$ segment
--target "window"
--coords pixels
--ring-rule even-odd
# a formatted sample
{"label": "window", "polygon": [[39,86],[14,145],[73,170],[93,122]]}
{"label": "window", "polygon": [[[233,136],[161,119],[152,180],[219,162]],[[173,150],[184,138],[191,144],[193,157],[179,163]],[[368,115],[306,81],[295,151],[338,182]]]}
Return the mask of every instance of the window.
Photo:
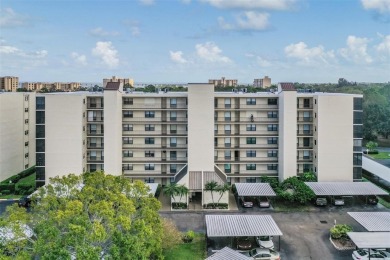
{"label": "window", "polygon": [[40,109],[44,110],[45,108],[45,97],[36,97],[36,108],[37,110]]}
{"label": "window", "polygon": [[29,131],[27,129],[25,132],[25,135],[28,135]]}
{"label": "window", "polygon": [[93,148],[97,147],[97,138],[88,138],[89,140],[89,147]]}
{"label": "window", "polygon": [[278,142],[278,138],[276,137],[269,137],[267,140],[267,144],[277,144]]}
{"label": "window", "polygon": [[145,131],[155,131],[155,125],[153,124],[146,124],[145,127]]}
{"label": "window", "polygon": [[145,151],[145,157],[155,157],[155,152],[153,151]]}
{"label": "window", "polygon": [[277,99],[275,98],[269,98],[268,101],[268,105],[277,105]]}
{"label": "window", "polygon": [[225,121],[226,121],[230,122],[231,120],[231,112],[226,112],[225,111],[224,116]]}
{"label": "window", "polygon": [[363,136],[363,129],[362,125],[354,125],[353,128],[353,137],[356,138],[362,138]]}
{"label": "window", "polygon": [[249,131],[256,131],[256,125],[254,124],[247,124],[246,126],[246,130]]}
{"label": "window", "polygon": [[268,114],[268,118],[278,118],[278,112],[276,111],[268,111],[267,116]]}
{"label": "window", "polygon": [[170,173],[176,173],[177,171],[177,165],[175,164],[171,164],[170,167]]}
{"label": "window", "polygon": [[176,147],[177,145],[177,138],[175,137],[171,137],[170,140],[170,147]]}
{"label": "window", "polygon": [[171,160],[177,160],[177,152],[175,151],[170,151],[170,154],[169,155]]}
{"label": "window", "polygon": [[128,150],[124,150],[123,153],[123,157],[133,157],[133,152]]}
{"label": "window", "polygon": [[362,154],[360,153],[354,153],[353,156],[353,165],[356,165],[361,166],[362,164]]}
{"label": "window", "polygon": [[312,121],[311,113],[307,111],[303,112],[303,120],[304,122],[308,122]]}
{"label": "window", "polygon": [[360,139],[354,139],[353,142],[354,143],[353,147],[353,151],[362,151],[362,140]]}
{"label": "window", "polygon": [[133,131],[133,125],[131,124],[124,124],[123,127],[123,131]]}
{"label": "window", "polygon": [[247,137],[246,139],[246,143],[249,144],[256,144],[256,137]]}
{"label": "window", "polygon": [[231,108],[231,99],[229,98],[225,98],[224,102],[225,106],[225,108]]}
{"label": "window", "polygon": [[37,166],[45,166],[45,154],[43,153],[37,153],[36,156],[36,162]]}
{"label": "window", "polygon": [[36,111],[36,124],[45,124],[45,111]]}
{"label": "window", "polygon": [[155,112],[153,111],[145,111],[145,118],[154,118],[155,116]]}
{"label": "window", "polygon": [[170,121],[177,121],[177,112],[175,111],[171,111],[170,114]]}
{"label": "window", "polygon": [[25,108],[25,112],[28,112],[29,111],[28,108]]}
{"label": "window", "polygon": [[151,137],[146,137],[145,140],[145,144],[154,144],[155,143],[155,139]]}
{"label": "window", "polygon": [[362,177],[362,167],[353,167],[353,178],[356,179],[361,179]]}
{"label": "window", "polygon": [[278,131],[278,125],[274,124],[269,124],[267,127],[267,131]]}
{"label": "window", "polygon": [[278,165],[276,164],[268,164],[267,166],[267,170],[277,170],[278,169]]}
{"label": "window", "polygon": [[363,103],[363,99],[361,98],[354,98],[353,102],[354,106],[354,110],[363,110],[363,106],[362,108]]}
{"label": "window", "polygon": [[133,138],[127,137],[123,137],[123,144],[133,144]]}
{"label": "window", "polygon": [[28,124],[29,120],[27,119],[25,119],[25,124]]}
{"label": "window", "polygon": [[45,152],[45,139],[36,139],[36,152]]}
{"label": "window", "polygon": [[145,164],[145,170],[154,170],[155,169],[155,165],[153,164]]}
{"label": "window", "polygon": [[177,133],[177,125],[170,125],[170,133],[175,134]]}
{"label": "window", "polygon": [[217,146],[218,144],[218,138],[214,138],[214,146]]}
{"label": "window", "polygon": [[303,159],[310,159],[310,151],[303,151]]}
{"label": "window", "polygon": [[246,170],[256,170],[256,164],[246,164]]}
{"label": "window", "polygon": [[133,165],[131,164],[123,164],[122,168],[123,166],[123,170],[133,170]]}
{"label": "window", "polygon": [[304,105],[303,107],[306,108],[310,108],[310,99],[306,99],[306,98],[303,100],[304,102],[303,106]]}
{"label": "window", "polygon": [[133,105],[133,98],[123,98],[123,104],[126,105]]}
{"label": "window", "polygon": [[225,147],[231,147],[231,138],[229,137],[225,138],[224,141]]}
{"label": "window", "polygon": [[363,112],[361,111],[354,111],[353,114],[353,123],[356,124],[362,124],[363,122]]}
{"label": "window", "polygon": [[123,111],[123,117],[126,118],[133,118],[133,111],[129,111],[125,110],[127,111]]}
{"label": "window", "polygon": [[277,153],[278,154],[277,150],[268,150],[267,155],[269,157],[277,157]]}
{"label": "window", "polygon": [[36,125],[36,138],[44,138],[45,136],[45,125]]}
{"label": "window", "polygon": [[26,143],[25,141],[25,146],[26,148],[29,144],[28,140]]}
{"label": "window", "polygon": [[231,125],[224,125],[224,128],[225,134],[231,134]]}
{"label": "window", "polygon": [[256,105],[256,98],[247,98],[246,100],[246,104],[249,105]]}
{"label": "window", "polygon": [[29,100],[29,96],[26,95],[25,97],[25,101],[28,101]]}
{"label": "window", "polygon": [[246,153],[246,157],[256,157],[256,151],[254,150],[247,150]]}
{"label": "window", "polygon": [[172,108],[176,108],[177,106],[177,99],[175,98],[170,98],[170,107]]}
{"label": "window", "polygon": [[310,134],[311,132],[311,126],[307,124],[304,124],[303,127],[303,134]]}
{"label": "window", "polygon": [[254,177],[248,177],[247,179],[246,177],[246,182],[249,183],[256,183],[256,178]]}
{"label": "window", "polygon": [[226,150],[225,149],[224,154],[225,159],[230,160],[231,158],[231,151],[230,150]]}
{"label": "window", "polygon": [[303,140],[303,146],[305,147],[309,147],[310,145],[310,138],[306,137],[304,137]]}
{"label": "window", "polygon": [[231,164],[224,164],[224,167],[225,173],[231,173]]}

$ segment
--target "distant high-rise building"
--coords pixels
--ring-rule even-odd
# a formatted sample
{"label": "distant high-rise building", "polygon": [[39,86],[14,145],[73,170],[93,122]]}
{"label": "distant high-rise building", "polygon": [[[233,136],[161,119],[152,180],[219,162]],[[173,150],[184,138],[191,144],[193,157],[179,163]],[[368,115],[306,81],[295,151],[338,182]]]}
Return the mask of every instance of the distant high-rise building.
{"label": "distant high-rise building", "polygon": [[267,76],[263,77],[265,78],[255,79],[254,78],[253,87],[266,88],[271,86],[271,78],[270,78]]}
{"label": "distant high-rise building", "polygon": [[82,83],[74,82],[23,82],[22,84],[22,88],[24,88],[28,90],[29,91],[39,91],[45,88],[49,90],[53,90],[70,91],[74,91],[80,87]]}
{"label": "distant high-rise building", "polygon": [[218,79],[209,79],[209,84],[213,84],[214,86],[231,87],[236,87],[238,83],[238,80],[234,79],[227,79],[224,77],[223,76],[220,80]]}
{"label": "distant high-rise building", "polygon": [[120,82],[122,83],[125,88],[127,83],[128,84],[132,86],[133,88],[134,86],[134,80],[131,78],[117,78],[116,76],[112,76],[112,78],[110,79],[103,79],[103,85],[104,89],[106,87],[108,82]]}
{"label": "distant high-rise building", "polygon": [[18,77],[6,76],[4,77],[0,77],[0,90],[3,90],[9,92],[16,92],[17,89],[19,84],[19,79]]}

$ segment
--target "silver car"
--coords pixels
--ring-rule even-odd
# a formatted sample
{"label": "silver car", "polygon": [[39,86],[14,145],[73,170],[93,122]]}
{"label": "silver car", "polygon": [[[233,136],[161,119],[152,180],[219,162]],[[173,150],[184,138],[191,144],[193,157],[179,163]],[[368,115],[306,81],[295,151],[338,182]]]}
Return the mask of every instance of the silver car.
{"label": "silver car", "polygon": [[280,255],[279,253],[275,251],[270,249],[255,248],[251,250],[246,252],[240,252],[243,254],[256,260],[280,260]]}
{"label": "silver car", "polygon": [[333,204],[336,206],[341,206],[345,204],[344,199],[340,196],[335,196],[334,199]]}

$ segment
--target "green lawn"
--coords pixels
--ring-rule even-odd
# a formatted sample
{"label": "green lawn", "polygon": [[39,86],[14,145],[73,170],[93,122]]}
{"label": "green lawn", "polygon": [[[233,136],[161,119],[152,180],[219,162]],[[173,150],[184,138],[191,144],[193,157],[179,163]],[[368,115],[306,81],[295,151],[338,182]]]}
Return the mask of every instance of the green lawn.
{"label": "green lawn", "polygon": [[204,234],[196,233],[195,240],[191,243],[184,243],[164,252],[164,258],[168,260],[204,260],[206,257],[206,245],[205,236]]}
{"label": "green lawn", "polygon": [[380,152],[377,154],[369,154],[369,156],[375,159],[390,159],[390,152]]}
{"label": "green lawn", "polygon": [[36,173],[35,173],[31,174],[31,175],[19,180],[17,184],[31,184],[35,185],[36,177]]}

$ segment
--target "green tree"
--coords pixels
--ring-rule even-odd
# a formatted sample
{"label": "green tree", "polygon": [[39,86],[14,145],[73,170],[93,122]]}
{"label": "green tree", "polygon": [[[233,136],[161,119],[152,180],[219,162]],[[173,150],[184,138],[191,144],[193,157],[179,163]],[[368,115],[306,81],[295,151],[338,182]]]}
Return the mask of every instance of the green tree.
{"label": "green tree", "polygon": [[[11,250],[14,255],[9,259],[13,259],[23,254],[28,255],[30,259],[69,259],[73,257],[80,259],[162,259],[162,224],[158,212],[160,204],[156,199],[148,194],[148,189],[143,182],[137,181],[133,183],[121,176],[106,175],[100,171],[79,176],[72,175],[53,178],[48,185],[39,189],[38,194],[33,196],[33,207],[27,218],[25,212],[16,211],[12,207],[12,211],[1,218],[0,222],[3,227],[7,227],[12,223],[21,229],[24,223],[34,231],[34,236],[23,239],[18,239],[17,243],[22,243],[18,250]],[[1,252],[9,254],[11,249],[7,248]],[[6,243],[6,248],[10,245]]]}
{"label": "green tree", "polygon": [[179,185],[177,191],[178,195],[180,195],[180,203],[181,201],[183,196],[185,196],[189,193],[189,189],[184,185]]}
{"label": "green tree", "polygon": [[175,203],[175,196],[179,195],[179,191],[180,189],[178,184],[176,183],[168,183],[163,189],[163,193],[166,195],[170,196]]}
{"label": "green tree", "polygon": [[302,174],[299,178],[301,181],[306,182],[316,182],[317,180],[317,179],[316,175],[312,172],[308,171],[310,172],[306,172]]}
{"label": "green tree", "polygon": [[210,192],[211,193],[212,203],[215,204],[213,194],[215,192],[217,192],[218,188],[218,183],[215,181],[210,181],[205,184],[205,190]]}
{"label": "green tree", "polygon": [[373,151],[377,148],[378,144],[378,143],[371,141],[370,141],[366,144],[366,149],[367,147],[368,151]]}
{"label": "green tree", "polygon": [[230,185],[226,184],[228,183],[223,183],[225,184],[218,185],[216,189],[217,193],[218,192],[220,196],[218,199],[217,203],[219,203],[222,198],[222,197],[224,194],[226,192],[230,190]]}
{"label": "green tree", "polygon": [[300,180],[295,176],[288,178],[281,183],[280,187],[281,189],[277,189],[277,191],[281,197],[292,202],[297,202],[301,204],[304,204],[314,198],[315,196],[314,192],[302,181]]}

